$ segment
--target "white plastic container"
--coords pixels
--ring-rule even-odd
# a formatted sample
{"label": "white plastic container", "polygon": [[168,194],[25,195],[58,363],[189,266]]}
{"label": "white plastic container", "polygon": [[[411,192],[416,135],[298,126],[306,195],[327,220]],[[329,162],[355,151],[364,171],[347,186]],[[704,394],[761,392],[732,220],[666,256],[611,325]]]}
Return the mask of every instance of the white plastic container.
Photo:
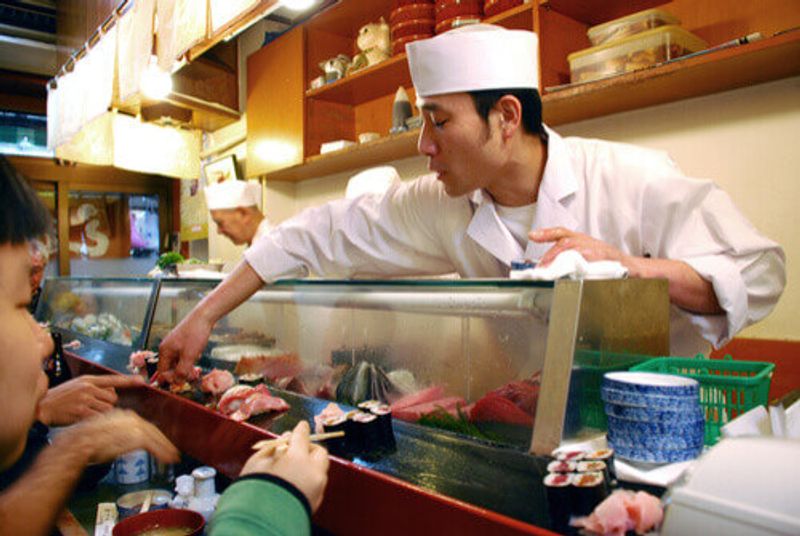
{"label": "white plastic container", "polygon": [[689,32],[677,26],[663,26],[625,38],[619,41],[578,51],[568,56],[572,83],[585,82],[638,70],[694,52],[707,48],[707,43]]}
{"label": "white plastic container", "polygon": [[800,488],[800,441],[771,438],[736,438],[723,440],[697,461],[682,485],[677,485],[670,491],[664,522],[660,532],[661,536],[673,536],[693,534],[736,536],[800,535],[800,511],[798,507]]}
{"label": "white plastic container", "polygon": [[680,20],[670,13],[657,9],[648,9],[595,26],[588,29],[587,35],[593,46],[597,46],[618,41],[629,36],[662,26],[671,25],[680,25]]}

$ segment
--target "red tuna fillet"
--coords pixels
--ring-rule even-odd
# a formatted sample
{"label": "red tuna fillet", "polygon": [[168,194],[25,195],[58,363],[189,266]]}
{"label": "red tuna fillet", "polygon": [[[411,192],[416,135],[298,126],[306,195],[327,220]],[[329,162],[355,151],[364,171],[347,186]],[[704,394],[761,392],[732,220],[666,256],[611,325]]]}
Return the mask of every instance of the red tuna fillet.
{"label": "red tuna fillet", "polygon": [[529,426],[533,426],[533,417],[521,409],[510,400],[495,393],[489,393],[475,403],[470,412],[470,421],[475,422],[481,422],[488,421]]}
{"label": "red tuna fillet", "polygon": [[412,422],[416,422],[423,416],[434,412],[438,410],[443,410],[457,417],[457,408],[465,406],[467,401],[460,397],[446,397],[436,400],[402,408],[398,410],[392,409],[392,416],[399,419]]}

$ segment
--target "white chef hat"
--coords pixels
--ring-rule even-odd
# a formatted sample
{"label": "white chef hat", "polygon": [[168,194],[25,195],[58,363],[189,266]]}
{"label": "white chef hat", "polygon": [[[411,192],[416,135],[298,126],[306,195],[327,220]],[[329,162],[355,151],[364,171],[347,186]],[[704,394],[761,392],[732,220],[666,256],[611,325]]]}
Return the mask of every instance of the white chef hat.
{"label": "white chef hat", "polygon": [[223,182],[210,185],[206,187],[204,191],[207,205],[209,210],[215,210],[232,209],[240,207],[257,206],[260,204],[261,188],[259,184],[253,182],[238,180],[229,180]]}
{"label": "white chef hat", "polygon": [[379,166],[364,170],[351,177],[347,184],[345,196],[349,200],[364,194],[383,194],[394,184],[400,182],[399,174],[393,166]]}
{"label": "white chef hat", "polygon": [[407,43],[406,49],[412,80],[418,97],[460,92],[496,89],[538,88],[538,39],[535,33],[522,30],[511,30],[498,26],[486,24],[475,24],[457,28],[431,38]]}

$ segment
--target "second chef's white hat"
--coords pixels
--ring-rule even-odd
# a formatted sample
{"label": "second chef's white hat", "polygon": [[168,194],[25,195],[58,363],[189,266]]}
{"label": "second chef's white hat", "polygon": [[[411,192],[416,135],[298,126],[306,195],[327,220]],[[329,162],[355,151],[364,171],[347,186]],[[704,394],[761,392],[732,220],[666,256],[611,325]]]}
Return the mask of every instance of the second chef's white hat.
{"label": "second chef's white hat", "polygon": [[224,182],[213,184],[206,187],[204,191],[207,205],[209,210],[217,210],[232,209],[240,207],[257,206],[260,204],[261,188],[257,183],[240,180],[229,180]]}
{"label": "second chef's white hat", "polygon": [[538,88],[538,39],[535,33],[522,30],[510,30],[496,25],[476,24],[461,27],[427,39],[407,43],[406,48],[412,80],[418,97],[461,92],[499,89]]}

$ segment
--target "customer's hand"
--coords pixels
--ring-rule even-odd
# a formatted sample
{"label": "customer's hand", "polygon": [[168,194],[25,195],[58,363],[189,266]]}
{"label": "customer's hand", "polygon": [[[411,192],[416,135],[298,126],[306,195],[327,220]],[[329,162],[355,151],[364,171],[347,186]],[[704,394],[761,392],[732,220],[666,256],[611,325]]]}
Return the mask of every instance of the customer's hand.
{"label": "customer's hand", "polygon": [[77,462],[86,464],[106,462],[132,450],[145,449],[160,461],[166,463],[173,463],[179,461],[179,451],[156,426],[144,420],[133,411],[115,409],[105,413],[89,418],[59,433],[54,440],[54,445],[68,455],[69,453],[78,458]]}
{"label": "customer's hand", "polygon": [[329,462],[327,450],[320,446],[312,444],[309,439],[310,428],[307,422],[301,421],[294,429],[289,438],[288,446],[285,450],[268,447],[257,452],[250,457],[241,471],[241,476],[254,473],[268,473],[279,477],[291,483],[301,491],[308,499],[313,512],[321,505],[327,480]]}
{"label": "customer's hand", "polygon": [[54,426],[65,426],[74,424],[89,417],[110,411],[116,404],[118,400],[116,388],[136,387],[145,384],[140,377],[114,374],[106,375],[83,375],[48,390],[44,398],[39,402],[37,418],[44,424]]}

